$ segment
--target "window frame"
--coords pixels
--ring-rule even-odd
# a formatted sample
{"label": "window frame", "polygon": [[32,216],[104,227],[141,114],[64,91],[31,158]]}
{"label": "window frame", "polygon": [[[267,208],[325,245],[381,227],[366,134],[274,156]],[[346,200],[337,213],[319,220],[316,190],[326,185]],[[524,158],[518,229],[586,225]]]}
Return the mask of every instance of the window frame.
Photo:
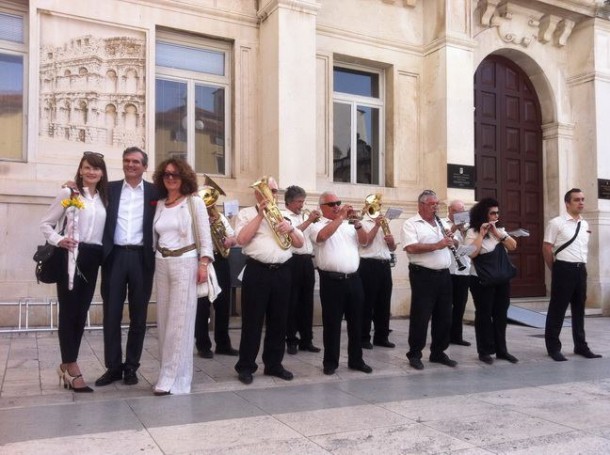
{"label": "window frame", "polygon": [[[332,79],[334,82],[334,73],[337,68],[353,70],[378,76],[378,98],[359,95],[336,91],[333,82],[332,103],[332,108],[334,113],[334,104],[338,103],[350,105],[350,111],[351,115],[350,122],[351,127],[350,134],[350,150],[357,150],[357,107],[360,106],[379,109],[379,123],[378,127],[379,135],[379,168],[378,183],[357,183],[357,153],[352,153],[350,157],[350,182],[339,182],[334,180],[334,171],[332,177],[333,183],[337,183],[378,186],[385,186],[386,169],[385,160],[385,111],[386,107],[385,96],[386,91],[385,76],[385,70],[362,65],[350,64],[335,61],[332,68]],[[331,153],[331,164],[330,169],[334,169],[334,158]],[[333,123],[333,138],[335,127]]]}
{"label": "window frame", "polygon": [[[227,177],[231,175],[232,163],[232,127],[231,123],[232,89],[233,80],[231,75],[233,46],[230,42],[177,32],[176,31],[158,30],[156,34],[155,45],[155,76],[154,81],[161,80],[186,84],[187,88],[187,145],[186,149],[187,155],[187,161],[195,170],[196,157],[195,124],[196,120],[193,114],[195,107],[195,85],[202,85],[210,87],[216,87],[224,89],[224,121],[225,127],[224,150],[224,173],[195,171],[200,174],[204,173],[214,176]],[[156,65],[156,48],[159,43],[187,46],[217,52],[222,52],[224,56],[224,76],[188,70],[169,68]],[[154,114],[156,117],[156,90],[155,93],[155,103]],[[155,142],[155,158],[157,153]]]}

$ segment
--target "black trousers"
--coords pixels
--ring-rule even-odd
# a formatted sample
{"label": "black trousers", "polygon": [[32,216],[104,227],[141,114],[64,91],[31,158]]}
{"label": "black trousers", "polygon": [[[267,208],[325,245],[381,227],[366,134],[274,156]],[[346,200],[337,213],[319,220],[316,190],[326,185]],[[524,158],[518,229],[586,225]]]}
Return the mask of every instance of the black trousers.
{"label": "black trousers", "polygon": [[575,350],[588,350],[585,334],[584,323],[584,310],[586,298],[586,289],[587,275],[586,266],[562,261],[554,261],[552,272],[551,297],[546,320],[545,341],[548,353],[560,352],[562,345],[559,338],[568,304],[571,308],[572,333]]}
{"label": "black trousers", "polygon": [[390,262],[382,260],[361,258],[358,271],[362,283],[364,295],[361,338],[362,342],[370,342],[370,334],[372,322],[374,325],[374,341],[382,341],[387,340],[390,332],[389,327],[391,302],[392,288],[393,284],[392,279]]}
{"label": "black trousers", "polygon": [[473,276],[470,283],[471,291],[475,307],[475,331],[477,347],[477,352],[481,355],[502,354],[507,353],[506,335],[507,321],[507,313],[510,302],[510,282],[493,286],[483,286],[478,278]]}
{"label": "black trousers", "polygon": [[104,340],[105,366],[109,369],[115,370],[122,368],[121,324],[125,299],[127,296],[130,323],[128,333],[124,367],[136,370],[139,367],[146,329],[147,309],[152,289],[152,279],[154,271],[146,268],[144,264],[144,255],[142,249],[126,249],[116,245],[102,267],[102,284],[103,312],[104,320],[103,324]]}
{"label": "black trousers", "polygon": [[289,344],[307,346],[312,343],[313,337],[312,327],[313,321],[313,297],[315,281],[315,273],[311,255],[302,255],[294,254],[291,263],[292,280],[291,291],[291,299],[288,313],[286,342]]}
{"label": "black trousers", "polygon": [[452,319],[450,340],[454,342],[463,340],[463,318],[468,298],[468,294],[470,279],[470,275],[451,275],[452,287]]}
{"label": "black trousers", "polygon": [[263,324],[266,323],[266,329],[262,359],[266,370],[276,370],[282,368],[282,362],[284,354],[287,312],[290,298],[291,279],[290,260],[280,267],[273,269],[262,263],[249,259],[245,268],[242,284],[242,330],[239,351],[239,359],[235,366],[237,373],[243,372],[254,373],[258,367],[256,361],[260,346]]}
{"label": "black trousers", "polygon": [[452,293],[451,278],[448,269],[437,271],[409,264],[409,277],[412,293],[408,340],[410,349],[406,356],[410,359],[421,359],[426,342],[428,325],[431,319],[431,336],[432,340],[430,348],[431,357],[440,355],[449,347],[452,307]]}
{"label": "black trousers", "polygon": [[62,360],[62,363],[71,363],[77,361],[81,342],[87,318],[87,314],[95,291],[99,268],[102,261],[102,246],[80,243],[78,247],[77,270],[74,276],[72,291],[68,289],[68,275],[67,271],[68,251],[62,248],[58,251],[62,256],[61,267],[66,272],[61,274],[60,279],[56,285],[59,305],[58,335]]}
{"label": "black trousers", "polygon": [[[217,349],[226,350],[231,348],[231,342],[228,331],[230,316],[230,305],[231,289],[230,268],[228,259],[219,254],[215,253],[213,266],[215,270],[218,282],[222,290],[213,303],[215,316],[214,321],[214,339]],[[210,300],[206,297],[200,297],[197,302],[197,310],[195,328],[195,332],[196,346],[198,351],[206,351],[211,349],[211,341],[209,335],[208,321],[210,316]]]}
{"label": "black trousers", "polygon": [[342,319],[344,315],[347,322],[348,344],[348,366],[357,367],[363,364],[361,343],[362,309],[364,295],[361,281],[359,276],[356,272],[348,279],[335,279],[320,271],[320,291],[323,325],[323,343],[324,347],[323,366],[336,369],[339,363]]}

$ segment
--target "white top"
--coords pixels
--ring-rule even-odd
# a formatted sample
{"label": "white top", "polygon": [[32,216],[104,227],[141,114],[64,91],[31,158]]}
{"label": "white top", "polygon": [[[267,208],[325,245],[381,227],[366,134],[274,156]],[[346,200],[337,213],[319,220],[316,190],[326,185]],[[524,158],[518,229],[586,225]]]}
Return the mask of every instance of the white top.
{"label": "white top", "polygon": [[[170,207],[165,206],[165,199],[158,201],[153,223],[153,244],[156,250],[157,246],[174,250],[189,246],[196,243],[193,231],[191,215],[188,206],[188,197],[176,206]],[[207,257],[213,260],[213,253],[208,214],[202,199],[197,197],[191,197],[193,201],[193,207],[195,211],[196,221],[199,233],[201,243],[199,252],[193,250],[183,254],[182,257],[196,256]],[[155,256],[162,257],[161,253],[157,251]]]}
{"label": "white top", "polygon": [[[493,251],[500,242],[494,235],[490,234],[484,237],[479,251],[479,255],[489,253]],[[474,230],[474,228],[470,228],[467,232],[464,242],[465,245],[469,245],[472,244],[479,234],[479,232]],[[498,233],[503,237],[507,235],[505,228],[497,227]],[[470,276],[477,276],[475,267],[471,267],[470,272]]]}
{"label": "white top", "polygon": [[[451,258],[450,273],[453,275],[467,276],[470,275],[471,259],[468,255],[460,256],[460,260],[466,268],[460,271],[458,267],[455,259],[452,253]],[[456,249],[465,244],[464,243],[464,238],[461,231],[458,229],[454,232],[453,237],[458,243]],[[442,218],[441,221],[443,225],[443,228],[449,229],[453,226],[453,222],[448,218]]]}
{"label": "white top", "polygon": [[[292,248],[292,252],[295,254],[313,254],[313,245],[309,236],[311,226],[316,223],[312,223],[303,231],[304,237],[304,245],[300,248]],[[296,214],[289,210],[286,210],[281,212],[284,216],[284,217],[288,218],[294,227],[297,228],[304,222],[305,218],[303,214]]]}
{"label": "white top", "polygon": [[[84,204],[84,209],[79,209],[78,218],[79,243],[83,243],[101,245],[106,217],[106,209],[98,193],[92,196],[86,187],[83,192],[77,196]],[[63,227],[65,210],[61,203],[62,200],[71,198],[71,192],[69,188],[62,188],[41,221],[40,228],[47,241],[56,247],[65,236],[58,233]],[[57,225],[57,231],[54,229]]]}
{"label": "white top", "polygon": [[[436,243],[442,240],[444,235],[437,223],[433,226],[422,218],[419,213],[405,221],[402,230],[402,235],[403,249],[410,245],[418,243]],[[452,260],[452,254],[448,248],[444,248],[430,252],[415,254],[407,253],[410,263],[435,270],[440,270],[449,268]]]}
{"label": "white top", "polygon": [[[292,253],[290,249],[284,250],[278,245],[275,235],[271,228],[264,218],[260,224],[252,240],[246,245],[242,246],[242,253],[251,258],[263,263],[272,264],[284,263],[292,257]],[[235,231],[236,235],[239,236],[240,231],[254,219],[258,214],[256,206],[252,206],[240,210],[237,216]]]}
{"label": "white top", "polygon": [[144,184],[142,179],[136,187],[132,187],[125,181],[123,181],[121,192],[114,238],[114,245],[143,245],[144,191]]}
{"label": "white top", "polygon": [[313,243],[317,266],[320,270],[347,274],[356,272],[359,266],[359,260],[358,239],[356,229],[345,220],[337,229],[326,241],[320,242],[316,240],[319,232],[332,221],[323,217],[317,222],[310,225],[309,234],[310,239]]}
{"label": "white top", "polygon": [[[380,227],[371,243],[367,246],[359,245],[359,254],[361,258],[385,260],[391,260],[391,253],[384,239],[384,235],[383,231]],[[370,232],[375,226],[375,221],[370,219],[364,218],[361,223],[366,233]]]}
{"label": "white top", "polygon": [[570,240],[574,235],[576,231],[578,221],[581,220],[581,226],[577,238],[569,246],[564,249],[556,256],[556,260],[571,262],[578,262],[587,263],[588,245],[590,235],[589,226],[586,220],[581,217],[579,219],[575,219],[566,214],[566,215],[555,217],[549,223],[545,231],[544,241],[553,245],[553,251]]}

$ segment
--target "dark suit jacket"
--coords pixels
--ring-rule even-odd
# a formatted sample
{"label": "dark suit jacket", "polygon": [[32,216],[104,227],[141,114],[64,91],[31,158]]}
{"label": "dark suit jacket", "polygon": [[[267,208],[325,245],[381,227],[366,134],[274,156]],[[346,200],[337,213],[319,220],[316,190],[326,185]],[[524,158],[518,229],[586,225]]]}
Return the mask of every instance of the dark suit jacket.
{"label": "dark suit jacket", "polygon": [[[156,203],[159,197],[157,188],[150,182],[144,181],[144,202],[143,233],[144,263],[146,274],[154,272],[154,257],[152,224],[156,208]],[[109,198],[106,221],[103,237],[103,253],[104,263],[108,259],[114,246],[114,238],[117,221],[121,192],[124,180],[109,182],[108,190],[109,192]]]}

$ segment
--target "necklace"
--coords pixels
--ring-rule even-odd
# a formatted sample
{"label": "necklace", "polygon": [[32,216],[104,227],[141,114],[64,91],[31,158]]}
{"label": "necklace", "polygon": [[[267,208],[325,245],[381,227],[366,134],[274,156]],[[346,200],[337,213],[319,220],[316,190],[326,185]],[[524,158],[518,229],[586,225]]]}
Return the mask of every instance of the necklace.
{"label": "necklace", "polygon": [[168,206],[175,204],[177,201],[183,197],[184,196],[180,194],[180,195],[173,199],[172,201],[166,200],[165,205]]}

